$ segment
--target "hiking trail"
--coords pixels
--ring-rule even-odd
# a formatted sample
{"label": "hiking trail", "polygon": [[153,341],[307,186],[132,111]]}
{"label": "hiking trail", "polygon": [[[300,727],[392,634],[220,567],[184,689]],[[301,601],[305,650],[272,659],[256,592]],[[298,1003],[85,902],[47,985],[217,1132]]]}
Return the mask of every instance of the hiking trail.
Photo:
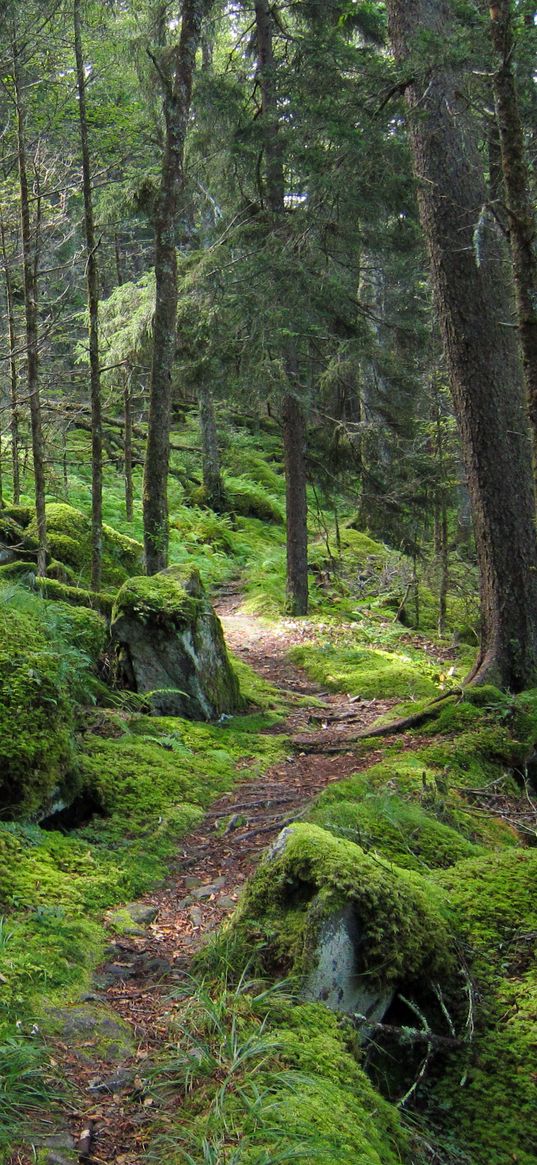
{"label": "hiking trail", "polygon": [[[241,596],[231,587],[216,604],[228,647],[273,685],[298,698],[283,723],[273,730],[290,736],[290,752],[283,762],[273,766],[260,778],[243,780],[212,804],[198,828],[181,839],[164,883],[139,900],[144,925],[136,933],[113,937],[107,948],[105,961],[95,974],[93,990],[71,1008],[70,1038],[49,1039],[50,1058],[60,1078],[67,1081],[72,1107],[67,1108],[61,1131],[51,1113],[51,1134],[41,1133],[35,1144],[50,1149],[46,1165],[64,1165],[77,1160],[88,1165],[142,1165],[152,1139],[157,1115],[152,1099],[144,1086],[144,1073],[165,1042],[174,1005],[171,996],[187,984],[193,954],[234,908],[242,887],[255,868],[261,854],[286,824],[299,818],[304,809],[325,786],[377,761],[381,753],[370,751],[362,761],[353,749],[352,738],[395,704],[396,700],[367,700],[324,692],[286,658],[290,648],[314,637],[309,621],[285,618],[269,623],[240,611]],[[90,1008],[104,1005],[109,1010],[111,1045],[105,1053],[93,1030]],[[121,1039],[121,1024],[126,1020],[134,1036],[135,1054]],[[35,1155],[15,1152],[9,1165],[29,1165]],[[301,739],[308,740],[307,752],[301,751]],[[337,743],[336,754],[324,750]]]}

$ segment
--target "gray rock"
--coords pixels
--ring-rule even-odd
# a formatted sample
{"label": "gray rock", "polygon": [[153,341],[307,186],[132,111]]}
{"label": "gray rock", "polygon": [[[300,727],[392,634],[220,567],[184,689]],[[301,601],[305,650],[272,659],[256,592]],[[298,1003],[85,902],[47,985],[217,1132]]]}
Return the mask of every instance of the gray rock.
{"label": "gray rock", "polygon": [[71,1134],[67,1131],[63,1131],[56,1133],[48,1134],[42,1138],[36,1139],[41,1146],[45,1148],[58,1149],[62,1150],[64,1149],[71,1150],[75,1148],[75,1141]]}
{"label": "gray rock", "polygon": [[361,944],[361,937],[358,931],[353,907],[350,903],[337,913],[324,920],[319,929],[313,967],[305,979],[302,989],[303,996],[309,1000],[321,1001],[332,1010],[363,1015],[373,1023],[382,1019],[391,1004],[394,994],[393,990],[371,992],[365,987],[363,978],[357,975],[357,954]]}
{"label": "gray rock", "polygon": [[196,889],[193,889],[190,895],[191,899],[201,900],[215,894],[226,885],[226,881],[225,877],[220,877],[212,883],[203,885]]}
{"label": "gray rock", "polygon": [[182,716],[191,719],[209,720],[240,708],[241,700],[238,683],[229,661],[220,623],[204,591],[198,572],[180,567],[171,567],[163,573],[149,578],[131,578],[119,591],[112,615],[111,631],[121,680],[127,688],[149,695],[152,708],[157,714]]}
{"label": "gray rock", "polygon": [[141,925],[147,925],[152,923],[156,918],[159,910],[154,906],[141,902],[135,902],[127,905],[125,909],[133,920],[135,922]]}
{"label": "gray rock", "polygon": [[135,902],[126,905],[108,916],[108,924],[122,934],[129,935],[143,935],[143,927],[152,923],[159,913],[156,907],[140,902]]}
{"label": "gray rock", "polygon": [[94,1060],[106,1060],[113,1063],[119,1063],[130,1057],[133,1050],[133,1038],[129,1027],[112,1012],[103,1006],[86,1004],[62,1008],[52,1008],[46,1014],[46,1024],[61,1041],[66,1044],[86,1062],[90,1063]]}
{"label": "gray rock", "polygon": [[95,1094],[115,1094],[124,1090],[131,1086],[135,1074],[133,1070],[127,1069],[120,1069],[111,1076],[103,1078],[98,1078],[91,1082],[88,1090]]}

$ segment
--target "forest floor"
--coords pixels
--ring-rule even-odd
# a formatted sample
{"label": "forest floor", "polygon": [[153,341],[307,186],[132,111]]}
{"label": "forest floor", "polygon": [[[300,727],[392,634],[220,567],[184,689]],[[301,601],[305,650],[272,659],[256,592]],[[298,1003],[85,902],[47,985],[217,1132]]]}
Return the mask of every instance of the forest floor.
{"label": "forest floor", "polygon": [[[367,699],[323,692],[286,658],[289,649],[313,636],[307,620],[283,619],[269,623],[241,612],[239,595],[231,587],[218,606],[228,646],[273,685],[300,698],[276,730],[290,735],[289,756],[255,780],[244,779],[212,805],[198,829],[183,838],[164,884],[140,900],[150,918],[132,934],[111,937],[104,964],[96,971],[92,992],[71,1009],[71,1021],[57,1038],[48,1040],[51,1062],[68,1098],[59,1128],[57,1116],[51,1113],[50,1132],[35,1138],[47,1165],[63,1165],[77,1160],[98,1165],[137,1165],[152,1158],[150,1146],[159,1128],[166,1127],[166,1108],[156,1103],[149,1084],[151,1068],[168,1038],[175,998],[189,990],[191,958],[234,908],[245,880],[253,873],[261,853],[287,823],[297,819],[315,795],[325,787],[377,762],[382,754],[373,749],[357,751],[352,739],[398,701]],[[102,1022],[92,1031],[91,1008],[107,1008],[110,1041],[96,1038],[104,1033]],[[34,1155],[15,1151],[9,1165],[24,1165],[36,1159]],[[175,1121],[181,1100],[178,1095],[173,1101]],[[124,1022],[129,1033],[127,1046],[121,1034]],[[117,1031],[109,1022],[117,1018]]]}

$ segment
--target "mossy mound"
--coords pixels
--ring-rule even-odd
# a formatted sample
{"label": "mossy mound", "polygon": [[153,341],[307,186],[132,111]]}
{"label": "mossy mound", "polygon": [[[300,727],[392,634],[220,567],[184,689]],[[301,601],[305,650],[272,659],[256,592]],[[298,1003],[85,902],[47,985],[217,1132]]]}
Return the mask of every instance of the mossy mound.
{"label": "mossy mound", "polygon": [[450,1060],[441,1079],[432,1088],[428,1103],[434,1119],[467,1147],[477,1165],[509,1165],[512,1161],[533,1165],[537,1154],[537,1137],[535,1121],[535,1080],[537,1076],[537,964],[535,954],[535,935],[537,931],[537,852],[533,849],[507,852],[463,862],[435,877],[446,893],[457,929],[464,938],[472,972],[471,1024],[475,1029],[473,1040]]}
{"label": "mossy mound", "polygon": [[119,592],[112,614],[111,634],[116,647],[120,680],[128,689],[151,696],[151,705],[157,713],[209,720],[224,713],[236,712],[242,705],[238,682],[227,655],[221,626],[206,596],[197,571],[179,567],[157,576],[132,578]]}
{"label": "mossy mound", "polygon": [[37,552],[37,541],[33,534],[32,530],[28,530],[6,509],[0,511],[0,552],[4,558],[4,562],[8,557],[12,560],[16,558],[27,561],[34,559]]}
{"label": "mossy mound", "polygon": [[33,611],[17,610],[7,596],[0,595],[0,754],[2,761],[0,768],[0,803],[4,816],[19,816],[33,813],[49,801],[65,780],[72,754],[73,709],[68,694],[63,658],[47,631],[46,623],[36,605]]}
{"label": "mossy mound", "polygon": [[30,524],[32,519],[33,513],[32,509],[28,506],[14,504],[4,507],[1,511],[1,517],[10,519],[23,529],[26,529]]}
{"label": "mossy mound", "polygon": [[439,894],[414,872],[393,869],[388,862],[370,856],[352,842],[341,839],[315,825],[296,824],[284,831],[251,880],[228,929],[231,942],[244,955],[257,944],[264,969],[290,975],[303,983],[320,961],[319,938],[326,923],[347,913],[345,921],[354,949],[353,977],[357,980],[364,976],[368,989],[385,991],[397,983],[415,981],[427,968],[427,975],[444,976],[453,966],[451,937]]}
{"label": "mossy mound", "polygon": [[[66,503],[52,502],[46,505],[47,534],[50,550],[54,558],[77,572],[79,581],[84,582],[89,581],[91,569],[91,520],[85,513]],[[104,587],[118,587],[132,574],[138,573],[142,569],[143,551],[141,544],[104,524],[103,532],[102,582]],[[27,532],[35,537],[37,532],[35,516]]]}
{"label": "mossy mound", "polygon": [[402,697],[431,697],[438,694],[438,687],[433,680],[431,666],[423,661],[414,660],[406,654],[330,642],[300,646],[292,649],[289,655],[293,662],[304,668],[308,676],[330,690],[359,694],[365,698]]}
{"label": "mossy mound", "polygon": [[364,800],[331,800],[328,795],[325,801],[321,794],[309,816],[311,821],[338,836],[351,840],[367,851],[375,851],[403,868],[425,871],[429,869],[449,867],[462,859],[481,855],[480,847],[474,844],[454,829],[427,812],[416,802],[404,800],[394,795],[370,795]]}
{"label": "mossy mound", "polygon": [[[379,1095],[355,1059],[351,1026],[346,1029],[321,1005],[301,1003],[264,992],[256,997],[254,984],[249,992],[235,993],[224,988],[218,996],[210,997],[202,985],[199,1000],[195,997],[179,1011],[182,1055],[170,1064],[169,1073],[185,1085],[185,1101],[173,1125],[173,1138],[183,1160],[198,1161],[200,1144],[206,1160],[221,1160],[222,1129],[236,1165],[257,1165],[288,1161],[314,1162],[329,1165],[411,1165],[410,1141],[396,1110]],[[163,1077],[157,1082],[166,1085],[167,1059],[159,1067]]]}
{"label": "mossy mound", "polygon": [[235,513],[244,517],[256,518],[264,522],[282,525],[285,519],[284,508],[280,499],[262,485],[253,481],[246,476],[232,477],[225,475],[224,484],[230,507]]}

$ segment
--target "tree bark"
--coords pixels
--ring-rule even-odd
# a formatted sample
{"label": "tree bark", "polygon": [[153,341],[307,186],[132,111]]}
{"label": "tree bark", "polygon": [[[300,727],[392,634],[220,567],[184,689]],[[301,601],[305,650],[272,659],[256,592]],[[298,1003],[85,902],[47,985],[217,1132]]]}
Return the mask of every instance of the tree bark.
{"label": "tree bark", "polygon": [[535,250],[535,220],[530,190],[529,178],[513,63],[514,42],[512,26],[513,6],[509,0],[497,0],[489,7],[491,38],[496,59],[493,80],[494,96],[500,143],[502,168],[505,188],[508,232],[513,262],[515,289],[528,404],[533,436],[535,462],[537,465],[537,256]]}
{"label": "tree bark", "polygon": [[17,146],[19,179],[25,311],[27,367],[27,384],[30,409],[36,512],[38,538],[37,572],[40,577],[46,574],[47,540],[45,499],[46,489],[44,448],[39,381],[38,306],[37,240],[32,230],[30,208],[24,109],[20,71],[18,46],[15,39],[13,45],[13,74],[15,93],[17,129]]}
{"label": "tree bark", "polygon": [[[429,251],[433,285],[471,497],[480,575],[481,611],[481,649],[471,680],[492,682],[517,691],[534,682],[537,675],[537,545],[535,533],[535,500],[531,468],[531,440],[526,414],[517,332],[511,325],[512,301],[501,233],[486,210],[487,194],[472,120],[462,93],[465,79],[450,67],[425,69],[422,61],[406,87],[412,152],[417,179],[420,216]],[[445,39],[453,27],[453,12],[446,0],[388,0],[390,36],[397,61],[408,70],[415,37],[424,33],[436,41]]]}
{"label": "tree bark", "polygon": [[[284,397],[282,411],[284,455],[286,483],[287,541],[287,597],[289,610],[294,615],[306,615],[308,610],[308,558],[306,472],[307,431],[305,414],[299,398],[296,349],[290,343],[284,355],[284,362],[289,388]],[[262,102],[267,202],[281,229],[285,229],[285,188],[283,162],[279,133],[273,45],[273,17],[269,0],[256,0],[255,7],[258,71]]]}
{"label": "tree bark", "polygon": [[286,489],[287,535],[287,589],[288,607],[291,614],[300,616],[308,613],[307,537],[306,453],[306,431],[305,418],[301,404],[296,395],[287,394],[284,401],[283,416],[284,457]]}
{"label": "tree bark", "polygon": [[92,429],[91,435],[92,447],[92,475],[91,584],[94,591],[98,592],[101,586],[102,566],[102,470],[103,448],[98,323],[99,301],[99,278],[94,220],[92,187],[86,101],[86,77],[82,43],[80,0],[74,0],[73,12],[74,22],[74,39],[77,79],[80,137],[82,160],[84,213],[87,258],[86,263],[90,373],[90,390]]}
{"label": "tree bark", "polygon": [[133,469],[133,428],[132,407],[130,373],[126,374],[124,389],[124,476],[126,520],[133,522],[134,496],[132,471]]}
{"label": "tree bark", "polygon": [[222,512],[225,508],[225,491],[221,473],[221,466],[213,396],[209,386],[203,385],[198,388],[198,395],[202,457],[202,470],[206,503],[217,512]]}
{"label": "tree bark", "polygon": [[167,488],[169,464],[172,391],[172,376],[176,347],[177,286],[176,221],[184,185],[184,149],[191,99],[196,53],[200,42],[203,17],[208,7],[207,0],[184,0],[178,44],[153,60],[163,89],[163,109],[165,125],[165,141],[160,188],[155,215],[155,259],[156,297],[153,327],[153,343],[143,501],[145,566],[148,574],[156,573],[167,566],[169,537]]}
{"label": "tree bark", "polygon": [[12,470],[12,494],[14,504],[18,505],[20,501],[19,432],[18,391],[18,375],[16,355],[16,334],[14,300],[11,270],[6,247],[4,223],[0,221],[0,235],[6,295],[8,334],[10,377],[10,426]]}

